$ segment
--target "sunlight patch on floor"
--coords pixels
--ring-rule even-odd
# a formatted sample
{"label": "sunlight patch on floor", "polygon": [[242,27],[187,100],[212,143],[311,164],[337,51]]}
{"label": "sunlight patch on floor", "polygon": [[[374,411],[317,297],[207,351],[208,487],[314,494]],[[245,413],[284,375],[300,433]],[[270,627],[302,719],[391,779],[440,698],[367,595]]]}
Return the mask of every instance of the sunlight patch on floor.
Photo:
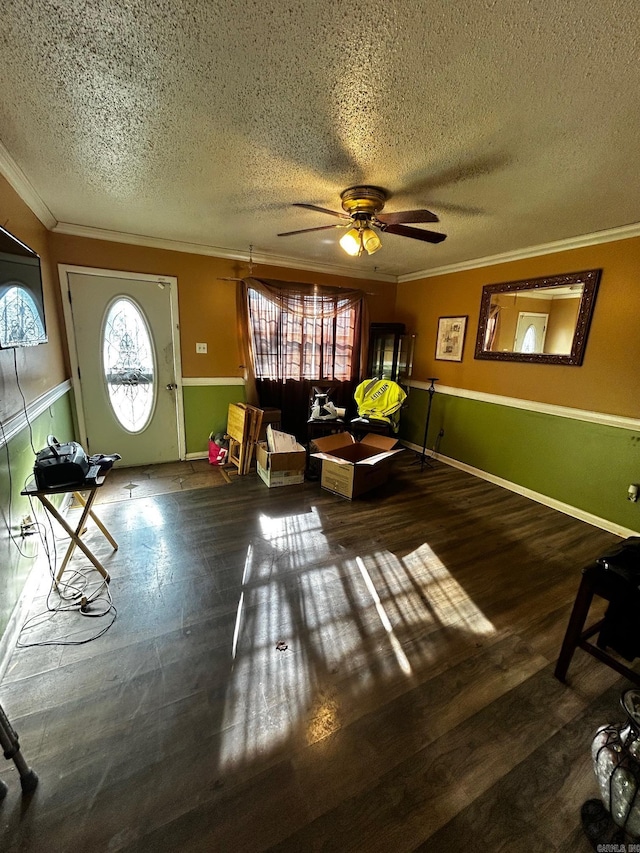
{"label": "sunlight patch on floor", "polygon": [[494,625],[489,621],[463,588],[455,579],[427,543],[423,543],[420,547],[403,558],[401,562],[407,572],[416,574],[420,579],[421,585],[434,617],[441,625],[455,627],[479,636],[489,636],[496,632]]}
{"label": "sunlight patch on floor", "polygon": [[401,669],[405,674],[410,675],[412,671],[411,666],[396,635],[368,571],[361,557],[356,557],[356,563],[364,579],[373,600],[381,622],[385,630],[389,636],[389,640],[396,658]]}
{"label": "sunlight patch on floor", "polygon": [[232,643],[232,657],[235,661],[237,650],[237,645],[241,624],[244,599],[245,594],[244,589],[249,568],[251,564],[253,555],[253,547],[249,545],[246,558],[242,581],[242,589],[238,605]]}
{"label": "sunlight patch on floor", "polygon": [[363,702],[381,683],[398,682],[411,677],[454,650],[471,644],[496,630],[427,543],[405,555],[385,550],[355,555],[324,529],[316,509],[295,515],[260,518],[259,532],[246,550],[230,653],[231,667],[225,701],[221,767],[269,753],[293,737],[314,744],[338,730],[347,717],[359,713]]}

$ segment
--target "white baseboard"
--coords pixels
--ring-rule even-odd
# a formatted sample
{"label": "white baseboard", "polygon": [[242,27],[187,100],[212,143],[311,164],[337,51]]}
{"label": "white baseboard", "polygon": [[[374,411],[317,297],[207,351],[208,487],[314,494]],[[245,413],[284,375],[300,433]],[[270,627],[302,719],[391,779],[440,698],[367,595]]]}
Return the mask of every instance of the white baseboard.
{"label": "white baseboard", "polygon": [[[596,527],[624,538],[640,535],[640,531],[635,531],[588,512],[522,486],[452,458],[434,452],[430,454],[437,460],[509,490]],[[418,453],[422,454],[422,447],[407,441],[401,441],[404,446]]]}

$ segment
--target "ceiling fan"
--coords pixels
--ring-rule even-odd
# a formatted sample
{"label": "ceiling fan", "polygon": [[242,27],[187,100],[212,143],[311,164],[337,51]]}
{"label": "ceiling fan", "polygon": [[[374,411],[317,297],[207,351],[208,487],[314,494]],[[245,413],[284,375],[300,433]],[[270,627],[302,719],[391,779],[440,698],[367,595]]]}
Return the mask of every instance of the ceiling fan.
{"label": "ceiling fan", "polygon": [[406,223],[414,223],[439,222],[438,217],[430,211],[425,209],[387,213],[381,213],[388,196],[384,189],[373,186],[362,185],[348,188],[341,193],[342,213],[310,204],[296,203],[292,206],[305,208],[337,217],[344,221],[336,224],[303,229],[280,233],[276,236],[289,236],[302,233],[338,228],[349,228],[339,241],[342,248],[350,255],[359,256],[365,251],[370,255],[380,249],[382,244],[379,236],[374,229],[431,243],[439,243],[446,239],[446,234],[418,228],[408,227]]}

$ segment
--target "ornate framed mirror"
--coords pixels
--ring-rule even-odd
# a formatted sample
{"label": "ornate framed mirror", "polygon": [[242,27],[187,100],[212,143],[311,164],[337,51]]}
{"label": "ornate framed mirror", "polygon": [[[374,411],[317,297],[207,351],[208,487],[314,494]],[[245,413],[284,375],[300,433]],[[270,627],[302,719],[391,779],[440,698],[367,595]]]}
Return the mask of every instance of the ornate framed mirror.
{"label": "ornate framed mirror", "polygon": [[590,324],[601,274],[601,269],[484,286],[482,296],[475,352],[475,359],[481,359],[576,366],[582,364]]}

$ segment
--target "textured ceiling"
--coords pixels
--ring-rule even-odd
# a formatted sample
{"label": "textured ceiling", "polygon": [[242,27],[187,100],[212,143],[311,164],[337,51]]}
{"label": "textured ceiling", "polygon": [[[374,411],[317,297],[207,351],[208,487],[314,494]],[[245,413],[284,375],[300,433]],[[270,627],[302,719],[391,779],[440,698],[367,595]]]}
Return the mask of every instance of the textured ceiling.
{"label": "textured ceiling", "polygon": [[[561,4],[535,0],[375,0],[354,4],[336,0],[219,0],[30,0],[4,0],[0,41],[0,141],[57,222],[199,244],[229,253],[246,253],[251,244],[257,257],[402,275],[640,222],[640,43],[637,0],[566,0]],[[359,182],[381,186],[391,193],[384,212],[425,206],[435,212],[448,239],[438,246],[383,233],[383,247],[374,257],[348,258],[338,246],[339,230],[282,238],[277,232],[335,223],[328,215],[290,207],[292,202],[307,202],[340,211],[340,190]]]}

